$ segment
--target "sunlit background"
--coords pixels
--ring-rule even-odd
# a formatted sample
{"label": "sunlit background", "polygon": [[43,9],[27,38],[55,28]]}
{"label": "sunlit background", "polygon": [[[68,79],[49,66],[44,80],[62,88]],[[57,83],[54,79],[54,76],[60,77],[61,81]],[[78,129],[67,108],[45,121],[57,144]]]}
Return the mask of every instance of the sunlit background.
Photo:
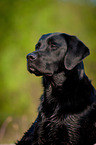
{"label": "sunlit background", "polygon": [[20,139],[23,134],[30,126],[35,119],[37,114],[37,110],[39,103],[39,99],[43,91],[41,83],[41,78],[28,73],[26,63],[26,55],[34,50],[34,47],[41,35],[46,33],[53,32],[62,32],[77,36],[81,40],[88,46],[92,54],[86,58],[84,62],[85,66],[85,70],[87,74],[92,81],[92,83],[96,88],[96,0],[0,0],[0,143],[12,143],[16,142],[16,140]]}

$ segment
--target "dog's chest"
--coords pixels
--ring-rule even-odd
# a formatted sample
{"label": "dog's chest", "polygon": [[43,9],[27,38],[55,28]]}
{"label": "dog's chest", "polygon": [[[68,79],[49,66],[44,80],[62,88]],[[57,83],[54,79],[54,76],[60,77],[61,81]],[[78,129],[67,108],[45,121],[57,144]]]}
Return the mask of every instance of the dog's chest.
{"label": "dog's chest", "polygon": [[79,122],[80,120],[80,116],[76,114],[74,115],[68,115],[64,120],[64,125],[66,126],[68,133],[68,137],[71,144],[74,144],[72,143],[76,144],[79,140],[80,139],[79,136],[80,138],[79,134],[79,130],[80,126]]}
{"label": "dog's chest", "polygon": [[74,143],[74,145],[78,142],[79,138],[79,132],[78,134],[79,124],[79,117],[76,115],[69,115],[67,116],[63,119],[54,117],[45,121],[44,123],[43,121],[43,127],[44,127],[43,129],[44,133],[43,131],[44,138],[48,138],[46,139],[51,145],[51,141],[55,143],[53,144],[57,144],[56,145],[61,142],[61,144],[67,143],[72,144]]}

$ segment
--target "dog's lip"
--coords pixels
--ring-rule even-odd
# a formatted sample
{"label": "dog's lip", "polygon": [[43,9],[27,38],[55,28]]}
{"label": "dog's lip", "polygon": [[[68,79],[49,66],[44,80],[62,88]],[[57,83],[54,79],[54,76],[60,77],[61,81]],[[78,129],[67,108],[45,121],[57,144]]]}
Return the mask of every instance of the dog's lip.
{"label": "dog's lip", "polygon": [[28,65],[28,71],[31,73],[42,76],[50,76],[50,78],[53,74],[54,73],[46,72],[45,73],[39,70],[38,70],[31,64],[32,65]]}
{"label": "dog's lip", "polygon": [[31,71],[35,71],[35,69],[31,67],[29,68]]}
{"label": "dog's lip", "polygon": [[37,75],[44,76],[52,76],[54,74],[50,73],[47,73],[41,72],[37,70],[34,68],[30,67],[29,69],[28,67],[28,71],[31,73],[33,73]]}
{"label": "dog's lip", "polygon": [[35,69],[29,65],[27,65],[27,69],[30,73],[34,73]]}
{"label": "dog's lip", "polygon": [[51,73],[46,73],[43,75],[51,77],[53,74]]}

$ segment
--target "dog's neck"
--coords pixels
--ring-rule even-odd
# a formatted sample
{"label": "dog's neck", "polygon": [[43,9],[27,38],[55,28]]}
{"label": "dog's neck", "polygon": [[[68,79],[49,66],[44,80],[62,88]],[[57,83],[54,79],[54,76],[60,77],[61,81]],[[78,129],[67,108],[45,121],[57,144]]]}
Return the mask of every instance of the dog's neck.
{"label": "dog's neck", "polygon": [[[87,77],[82,69],[80,69],[80,66],[77,66],[75,69],[70,72],[66,72],[68,73],[66,75],[63,71],[57,74],[55,74],[51,77],[45,77],[43,78],[44,88],[44,100],[43,100],[46,105],[47,109],[43,108],[47,111],[48,111],[48,108],[53,109],[54,104],[61,104],[61,105],[64,109],[68,109],[67,111],[71,112],[73,108],[73,112],[79,111],[77,109],[83,110],[87,105],[91,103],[90,98],[93,92],[93,87]],[[78,69],[79,67],[79,71],[78,73]],[[83,95],[82,93],[83,91]],[[92,90],[89,90],[90,89]],[[76,102],[78,103],[75,103]]]}
{"label": "dog's neck", "polygon": [[57,73],[55,73],[52,77],[51,84],[55,86],[53,87],[59,88],[57,87],[62,87],[64,83],[65,82],[70,79],[72,82],[72,80],[75,81],[82,80],[84,78],[84,74],[85,75],[83,62],[79,63],[73,70],[69,71],[68,71],[65,69],[64,71]]}
{"label": "dog's neck", "polygon": [[59,88],[62,88],[63,90],[64,83],[65,85],[67,81],[69,86],[70,86],[70,82],[73,82],[74,85],[75,81],[77,83],[79,81],[83,80],[83,79],[85,75],[83,62],[82,62],[78,64],[74,69],[70,71],[66,70],[66,69],[60,72],[56,73],[55,73],[50,77],[43,77],[43,82],[45,89],[48,88],[46,89],[50,88],[51,85],[52,87],[57,89]]}
{"label": "dog's neck", "polygon": [[62,87],[63,83],[66,81],[67,77],[66,77],[64,72],[59,72],[61,73],[55,74],[53,75],[51,83],[53,83],[51,84],[55,86],[53,87]]}

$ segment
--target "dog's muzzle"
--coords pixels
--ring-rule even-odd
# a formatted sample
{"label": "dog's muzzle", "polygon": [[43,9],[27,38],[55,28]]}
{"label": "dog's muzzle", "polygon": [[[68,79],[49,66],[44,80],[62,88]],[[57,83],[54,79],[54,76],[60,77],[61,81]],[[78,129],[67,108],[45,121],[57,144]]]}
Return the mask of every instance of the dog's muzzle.
{"label": "dog's muzzle", "polygon": [[33,61],[37,59],[37,55],[34,53],[29,53],[27,56],[27,60]]}

